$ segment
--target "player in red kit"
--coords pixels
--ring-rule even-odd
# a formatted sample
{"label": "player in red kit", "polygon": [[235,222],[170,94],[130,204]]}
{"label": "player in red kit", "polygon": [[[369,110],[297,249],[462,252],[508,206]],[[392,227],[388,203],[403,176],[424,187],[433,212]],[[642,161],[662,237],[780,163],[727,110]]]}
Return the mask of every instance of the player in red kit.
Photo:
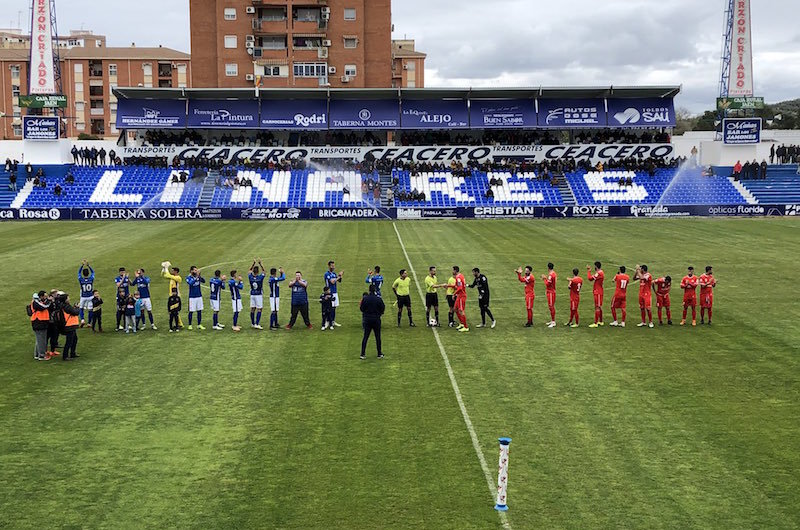
{"label": "player in red kit", "polygon": [[639,302],[642,322],[636,327],[643,327],[648,326],[648,318],[649,320],[649,327],[653,328],[651,301],[653,279],[651,274],[648,271],[647,265],[641,265],[636,268],[634,279],[640,281]]}
{"label": "player in red kit", "polygon": [[548,272],[546,275],[542,275],[542,279],[545,283],[546,289],[546,296],[551,318],[551,320],[546,327],[552,328],[556,327],[555,316],[555,309],[556,287],[557,275],[553,269],[555,265],[552,263],[548,263]]}
{"label": "player in red kit", "polygon": [[[626,266],[620,266],[619,273],[614,277],[615,285],[615,292],[612,304],[612,318],[614,319],[610,326],[616,326],[625,327],[626,321],[626,309],[627,287],[630,281],[630,277],[626,273]],[[622,320],[618,323],[617,316],[617,309],[621,309]]]}
{"label": "player in red kit", "polygon": [[573,276],[569,281],[570,303],[570,321],[565,325],[576,329],[579,325],[579,314],[580,294],[583,282],[583,280],[579,275],[579,271],[576,267],[573,271]]}
{"label": "player in red kit", "polygon": [[532,274],[532,266],[526,266],[524,270],[524,276],[522,267],[519,267],[516,271],[519,281],[525,285],[525,301],[527,313],[527,322],[524,327],[533,327],[533,305],[535,297],[534,285],[535,283],[535,278]]}
{"label": "player in red kit", "polygon": [[710,265],[705,268],[706,273],[699,277],[700,295],[701,319],[701,325],[704,324],[704,317],[706,310],[708,314],[708,324],[711,325],[713,300],[713,290],[717,283]]}
{"label": "player in red kit", "polygon": [[457,328],[459,332],[469,332],[465,312],[465,308],[467,296],[466,291],[466,281],[458,266],[453,266],[452,271],[455,282],[454,290],[455,302],[454,307],[456,315],[460,322],[459,326]]}
{"label": "player in red kit", "polygon": [[696,291],[698,284],[698,279],[694,274],[694,267],[689,266],[687,275],[683,277],[680,286],[684,291],[683,302],[683,316],[680,325],[683,326],[686,324],[687,311],[688,307],[692,307],[692,325],[696,327],[696,307],[697,303],[696,296]]}
{"label": "player in red kit", "polygon": [[605,276],[599,261],[594,262],[595,272],[593,275],[590,268],[587,264],[587,279],[593,282],[593,293],[595,309],[595,316],[594,323],[589,325],[590,328],[595,328],[604,325],[603,316],[604,280]]}
{"label": "player in red kit", "polygon": [[654,283],[654,289],[656,293],[659,324],[663,326],[662,313],[662,309],[666,309],[667,321],[668,325],[672,325],[671,314],[671,305],[670,298],[671,282],[672,280],[670,276],[667,276],[656,279]]}

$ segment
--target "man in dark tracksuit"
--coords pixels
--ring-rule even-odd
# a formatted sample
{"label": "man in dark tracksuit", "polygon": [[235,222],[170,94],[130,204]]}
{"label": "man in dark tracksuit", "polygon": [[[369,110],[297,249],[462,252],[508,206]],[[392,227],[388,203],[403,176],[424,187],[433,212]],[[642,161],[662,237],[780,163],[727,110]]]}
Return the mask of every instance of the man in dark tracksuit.
{"label": "man in dark tracksuit", "polygon": [[478,301],[481,314],[482,323],[476,327],[486,327],[486,316],[488,315],[491,321],[491,327],[494,328],[496,324],[495,320],[489,308],[490,294],[488,280],[486,276],[480,272],[479,268],[474,268],[473,271],[474,279],[473,283],[468,287],[473,288],[478,287]]}
{"label": "man in dark tracksuit", "polygon": [[55,313],[59,310],[54,298],[58,295],[58,290],[50,290],[50,297],[51,303],[49,307],[50,315],[50,320],[47,331],[47,335],[49,343],[49,349],[46,355],[54,356],[58,355],[57,349],[58,347],[59,331],[59,327],[56,320]]}
{"label": "man in dark tracksuit", "polygon": [[360,304],[360,309],[362,313],[363,335],[360,359],[363,360],[366,358],[365,350],[370,334],[374,331],[376,343],[378,358],[383,358],[381,339],[381,318],[385,310],[385,305],[382,299],[376,295],[375,285],[370,285],[368,294],[363,297]]}

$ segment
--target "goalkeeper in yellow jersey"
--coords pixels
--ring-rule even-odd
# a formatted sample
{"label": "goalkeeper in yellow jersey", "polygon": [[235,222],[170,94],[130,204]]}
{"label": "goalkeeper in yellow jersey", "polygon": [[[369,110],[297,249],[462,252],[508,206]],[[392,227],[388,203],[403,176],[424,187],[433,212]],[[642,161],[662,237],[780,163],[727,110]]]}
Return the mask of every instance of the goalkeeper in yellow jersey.
{"label": "goalkeeper in yellow jersey", "polygon": [[[169,285],[168,296],[172,296],[174,294],[174,290],[177,290],[177,295],[180,296],[180,287],[182,280],[181,276],[179,274],[180,271],[178,267],[173,267],[169,261],[162,262],[162,267],[161,276],[164,278],[169,280]],[[178,326],[183,329],[183,323],[179,314],[178,317]]]}

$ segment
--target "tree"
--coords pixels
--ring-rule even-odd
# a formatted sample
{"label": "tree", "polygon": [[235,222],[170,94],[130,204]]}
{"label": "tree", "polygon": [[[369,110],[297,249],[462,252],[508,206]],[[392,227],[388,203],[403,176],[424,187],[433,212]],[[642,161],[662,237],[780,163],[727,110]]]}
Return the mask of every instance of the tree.
{"label": "tree", "polygon": [[676,122],[676,126],[674,132],[677,135],[681,135],[686,132],[694,130],[699,117],[692,115],[688,109],[684,107],[680,107],[675,110]]}

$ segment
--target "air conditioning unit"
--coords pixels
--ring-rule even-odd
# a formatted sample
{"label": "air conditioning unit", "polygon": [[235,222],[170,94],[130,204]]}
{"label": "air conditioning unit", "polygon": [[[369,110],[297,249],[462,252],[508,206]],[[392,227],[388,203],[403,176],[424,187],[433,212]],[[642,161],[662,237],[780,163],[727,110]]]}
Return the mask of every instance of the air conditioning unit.
{"label": "air conditioning unit", "polygon": [[323,12],[321,15],[321,20],[326,21],[330,20],[330,12]]}
{"label": "air conditioning unit", "polygon": [[249,55],[254,55],[255,49],[251,47],[247,47],[249,48],[246,48],[246,53]]}
{"label": "air conditioning unit", "polygon": [[249,14],[256,14],[256,8],[252,6],[247,6],[246,9],[246,13]]}
{"label": "air conditioning unit", "polygon": [[334,66],[330,66],[328,69],[328,73],[331,74],[336,74],[336,67]]}
{"label": "air conditioning unit", "polygon": [[247,35],[246,37],[246,41],[249,42],[254,42],[255,40],[255,36],[253,35]]}
{"label": "air conditioning unit", "polygon": [[321,8],[321,12],[324,16],[325,14],[330,15],[331,11],[331,8],[329,7],[323,7]]}
{"label": "air conditioning unit", "polygon": [[403,64],[403,70],[408,70],[408,66],[407,64]]}
{"label": "air conditioning unit", "polygon": [[327,40],[327,39],[322,41],[322,45],[325,47],[331,47],[332,43],[331,40]]}
{"label": "air conditioning unit", "polygon": [[251,41],[249,41],[245,43],[245,47],[249,49],[253,48],[255,47],[255,43]]}
{"label": "air conditioning unit", "polygon": [[327,48],[319,48],[318,51],[318,58],[323,59],[329,58],[328,57],[329,53]]}
{"label": "air conditioning unit", "polygon": [[246,74],[245,79],[248,81],[254,81],[255,79],[255,75],[253,74]]}
{"label": "air conditioning unit", "polygon": [[341,78],[341,82],[344,83],[348,83],[351,81],[351,77],[349,76],[342,76]]}

